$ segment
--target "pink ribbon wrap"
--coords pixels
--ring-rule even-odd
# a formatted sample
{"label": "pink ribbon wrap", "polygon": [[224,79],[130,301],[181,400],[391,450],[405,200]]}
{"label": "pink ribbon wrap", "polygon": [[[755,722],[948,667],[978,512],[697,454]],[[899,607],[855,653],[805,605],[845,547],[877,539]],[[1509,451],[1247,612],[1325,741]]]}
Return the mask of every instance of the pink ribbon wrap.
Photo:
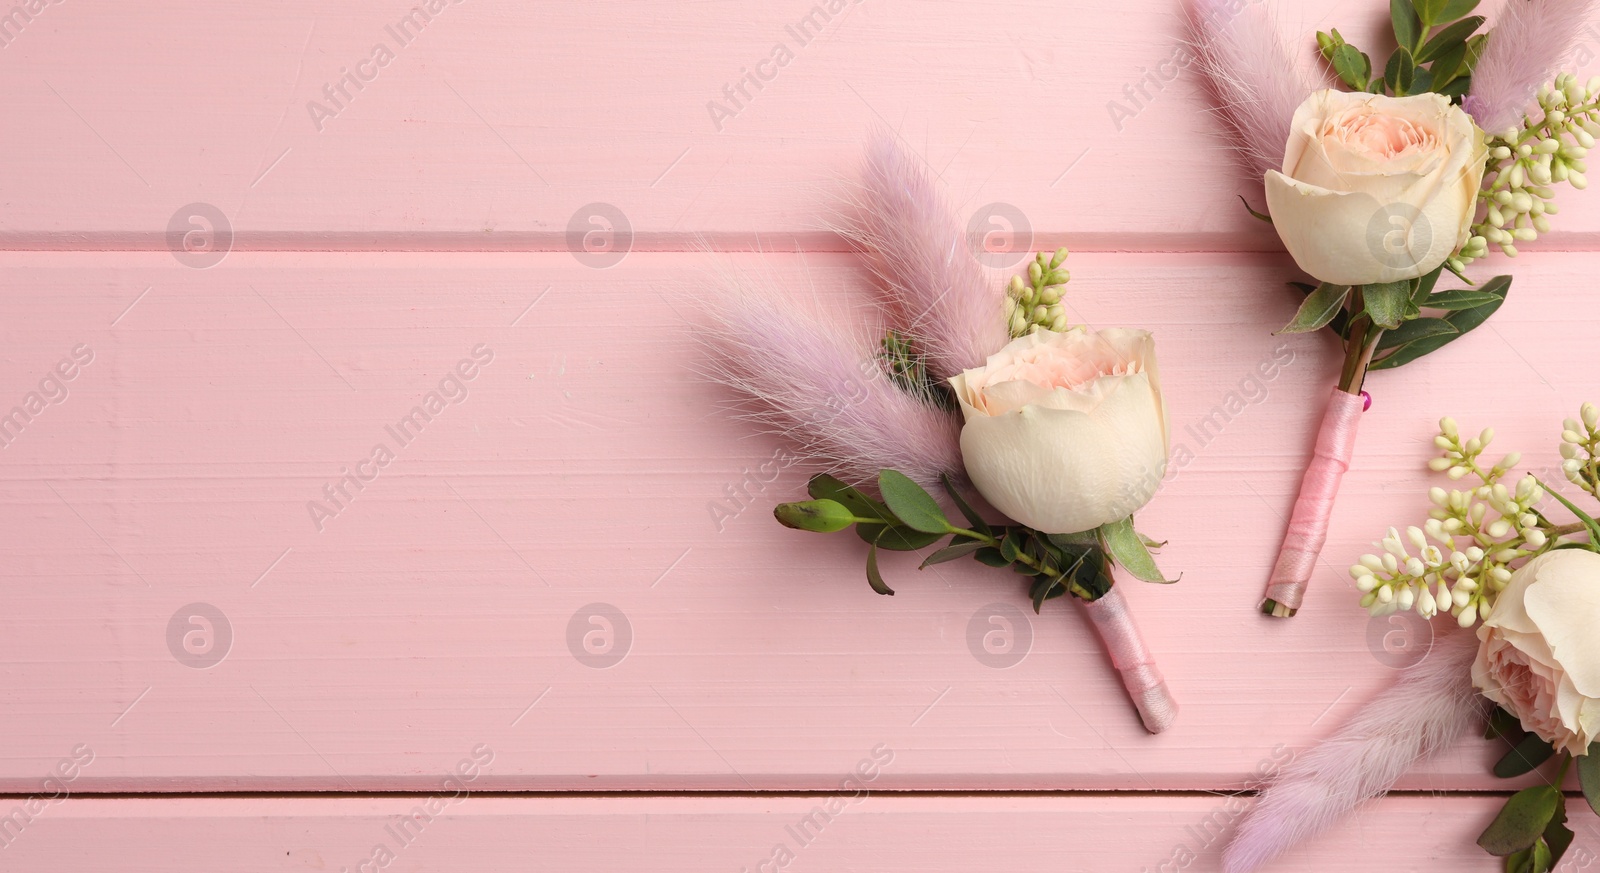
{"label": "pink ribbon wrap", "polygon": [[1343,474],[1349,468],[1364,402],[1362,396],[1334,388],[1316,440],[1313,458],[1305,471],[1284,539],[1266,591],[1266,598],[1293,610],[1300,608],[1306,588],[1326,538],[1332,511]]}
{"label": "pink ribbon wrap", "polygon": [[1102,641],[1147,731],[1156,735],[1172,726],[1178,714],[1178,707],[1142,638],[1120,589],[1114,586],[1095,601],[1080,601]]}

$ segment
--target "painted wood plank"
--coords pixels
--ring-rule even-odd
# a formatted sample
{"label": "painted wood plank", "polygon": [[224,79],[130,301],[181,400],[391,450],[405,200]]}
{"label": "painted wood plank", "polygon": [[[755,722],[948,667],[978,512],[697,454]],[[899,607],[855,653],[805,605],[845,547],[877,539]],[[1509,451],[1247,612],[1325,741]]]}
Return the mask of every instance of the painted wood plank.
{"label": "painted wood plank", "polygon": [[[1184,581],[1170,588],[1124,583],[1184,711],[1177,730],[1145,736],[1078,614],[1057,604],[1025,623],[1032,640],[1012,667],[986,667],[971,646],[994,610],[1026,606],[1020,586],[981,567],[953,564],[919,574],[905,559],[887,564],[900,595],[882,599],[867,589],[855,540],[804,536],[771,523],[766,508],[801,489],[807,471],[790,467],[740,508],[725,496],[780,448],[715,412],[722,393],[692,376],[695,350],[684,320],[712,265],[705,256],[634,253],[612,270],[587,269],[565,254],[241,254],[208,271],[183,268],[166,254],[7,254],[0,264],[0,410],[55,388],[48,376],[76,351],[94,356],[1,452],[0,644],[0,790],[26,791],[78,743],[95,752],[79,790],[422,789],[472,745],[490,743],[498,757],[484,784],[495,789],[819,789],[879,742],[898,750],[880,784],[893,788],[1221,789],[1246,785],[1259,761],[1322,736],[1391,677],[1396,657],[1358,608],[1342,569],[1387,526],[1424,513],[1430,427],[1445,412],[1472,429],[1492,423],[1533,469],[1554,461],[1556,423],[1600,391],[1593,371],[1571,365],[1598,328],[1588,289],[1597,255],[1527,256],[1504,312],[1459,345],[1398,373],[1380,374],[1326,559],[1301,618],[1275,623],[1254,614],[1337,352],[1327,337],[1272,338],[1294,308],[1281,255],[1075,255],[1071,307],[1082,321],[1154,328],[1182,463],[1140,522],[1171,543],[1162,561]],[[731,256],[829,307],[860,299],[863,277],[849,256]],[[1484,775],[1494,750],[1476,740],[1409,780],[1411,788],[1501,788]],[[306,505],[382,444],[396,457],[318,529]],[[447,372],[480,354],[466,393],[400,446],[389,430],[432,390],[459,394]],[[596,615],[610,615],[616,664],[583,648],[606,646]]]}
{"label": "painted wood plank", "polygon": [[[1024,871],[1212,871],[1218,869],[1220,850],[1250,798],[1221,796],[1023,796],[909,797],[851,789],[809,796],[679,797],[516,797],[472,795],[452,786],[433,795],[365,798],[216,798],[108,799],[74,798],[47,808],[13,837],[3,853],[11,871],[170,871],[175,858],[207,871],[390,870],[635,870],[646,852],[652,870],[899,871],[1001,869]],[[1337,871],[1498,870],[1500,865],[1473,844],[1501,802],[1497,797],[1393,797],[1364,808],[1344,827],[1285,856],[1274,869]],[[1593,820],[1571,810],[1579,832],[1562,869],[1572,871],[1593,867],[1600,842]],[[429,796],[444,811],[428,815]]]}
{"label": "painted wood plank", "polygon": [[[505,0],[417,0],[428,23],[404,27],[411,0],[359,0],[334,6],[303,0],[275,4],[270,15],[250,6],[185,0],[132,6],[103,0],[53,4],[2,37],[8,122],[0,137],[7,159],[0,241],[4,248],[166,249],[170,232],[228,226],[239,249],[564,249],[572,228],[632,234],[639,249],[839,247],[820,227],[871,128],[889,126],[940,173],[960,214],[984,230],[1038,231],[1042,245],[1111,250],[1278,250],[1276,238],[1241,208],[1229,158],[1197,96],[1195,75],[1172,64],[1179,35],[1178,0],[1147,0],[1102,6],[1019,0],[992,3],[786,0],[754,8],[740,2],[531,4]],[[1277,3],[1285,34],[1309,52],[1313,30],[1332,26],[1381,53],[1383,10],[1366,0]],[[1549,247],[1593,248],[1600,235],[1600,197],[1565,197]],[[1575,65],[1599,73],[1600,31],[1586,31]],[[756,91],[743,76],[774,77]]]}

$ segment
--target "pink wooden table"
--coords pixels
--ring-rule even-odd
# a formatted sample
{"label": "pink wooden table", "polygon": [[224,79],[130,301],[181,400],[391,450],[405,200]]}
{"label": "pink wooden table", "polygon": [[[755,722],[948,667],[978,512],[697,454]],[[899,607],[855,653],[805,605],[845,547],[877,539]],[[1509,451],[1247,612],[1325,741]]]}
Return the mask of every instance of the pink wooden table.
{"label": "pink wooden table", "polygon": [[[1337,353],[1329,337],[1272,338],[1295,307],[1280,246],[1247,214],[1185,70],[1132,103],[1126,89],[1173,56],[1178,20],[1172,0],[1077,8],[1059,1],[810,3],[437,2],[412,15],[403,1],[125,4],[72,0],[0,19],[6,122],[0,129],[0,410],[38,390],[48,401],[0,449],[0,791],[0,812],[61,790],[0,848],[5,870],[636,870],[1212,870],[1260,768],[1318,739],[1394,675],[1340,569],[1389,523],[1422,514],[1431,424],[1445,412],[1554,464],[1553,423],[1600,394],[1594,371],[1575,363],[1600,328],[1593,298],[1600,197],[1569,197],[1554,232],[1518,260],[1515,292],[1491,325],[1425,363],[1371,380],[1375,399],[1308,607],[1290,623],[1254,614]],[[1176,730],[1145,736],[1076,610],[1023,618],[1013,658],[979,658],[970,631],[1026,600],[982,568],[890,562],[899,597],[872,595],[851,540],[802,538],[771,523],[769,505],[800,491],[808,471],[788,466],[747,500],[728,498],[780,448],[713,413],[721,393],[697,380],[686,319],[717,255],[835,306],[860,298],[864,274],[822,223],[872,126],[887,124],[926,157],[974,226],[1003,221],[1036,249],[1070,245],[1076,318],[1155,329],[1183,464],[1141,521],[1172,544],[1162,557],[1181,585],[1127,587],[1184,712]],[[1402,791],[1283,863],[1282,870],[1494,870],[1472,843],[1510,786],[1485,775],[1494,749],[1474,740],[1409,777]],[[1318,0],[1282,10],[1295,34],[1334,24],[1353,37],[1383,24],[1372,2]],[[174,253],[186,231],[213,238],[215,254]],[[1505,399],[1486,403],[1462,387],[1467,372]],[[1600,829],[1589,823],[1578,846],[1600,851]],[[64,758],[76,779],[45,783]]]}

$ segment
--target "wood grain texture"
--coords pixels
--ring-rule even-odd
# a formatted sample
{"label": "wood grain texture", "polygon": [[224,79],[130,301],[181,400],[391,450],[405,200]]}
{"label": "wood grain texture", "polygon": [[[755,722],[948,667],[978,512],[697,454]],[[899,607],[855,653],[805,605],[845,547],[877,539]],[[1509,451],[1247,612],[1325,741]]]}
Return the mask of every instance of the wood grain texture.
{"label": "wood grain texture", "polygon": [[[168,871],[178,862],[217,873],[316,870],[334,871],[471,869],[485,871],[637,870],[641,853],[648,853],[650,869],[673,871],[901,871],[1001,869],[1023,871],[1217,871],[1221,842],[1249,798],[1177,796],[900,797],[876,792],[845,801],[833,795],[748,797],[541,797],[465,796],[411,833],[407,844],[395,834],[421,798],[350,798],[73,799],[45,811],[2,851],[9,869],[23,871]],[[1281,869],[1332,871],[1495,871],[1500,865],[1471,843],[1491,815],[1476,798],[1396,797],[1364,808],[1339,837],[1318,840],[1284,858]],[[1600,837],[1591,824],[1580,828],[1567,863],[1573,871],[1593,866]],[[836,817],[825,814],[830,801],[844,805]]]}
{"label": "wood grain texture", "polygon": [[[869,592],[855,539],[806,536],[774,525],[767,507],[801,490],[807,471],[793,466],[739,505],[726,496],[780,448],[714,411],[726,395],[696,377],[691,317],[715,264],[707,255],[634,254],[612,270],[589,270],[567,254],[236,254],[211,271],[188,270],[165,254],[7,254],[0,305],[0,383],[15,403],[80,343],[95,359],[0,454],[9,608],[1,619],[0,788],[23,792],[76,742],[95,750],[81,790],[423,789],[428,778],[477,742],[501,753],[486,784],[498,789],[824,789],[832,775],[880,742],[901,751],[881,783],[892,788],[1224,789],[1241,787],[1279,742],[1298,749],[1329,729],[1393,675],[1385,625],[1368,622],[1342,569],[1390,524],[1422,517],[1433,420],[1448,411],[1472,429],[1492,422],[1531,468],[1555,463],[1556,424],[1600,387],[1567,359],[1597,329],[1585,282],[1595,255],[1529,257],[1502,313],[1487,327],[1416,366],[1372,378],[1375,399],[1306,610],[1290,623],[1253,613],[1335,361],[1328,337],[1272,338],[1295,306],[1280,255],[1075,255],[1070,307],[1089,324],[1140,324],[1155,330],[1174,427],[1174,473],[1140,523],[1170,543],[1161,561],[1184,581],[1170,588],[1124,583],[1184,712],[1177,730],[1145,736],[1080,615],[1056,603],[1032,621],[1027,657],[1005,670],[979,662],[968,634],[987,630],[990,603],[1026,608],[1020,585],[983,567],[952,564],[918,574],[909,560],[889,562],[896,598]],[[725,261],[841,311],[861,301],[865,281],[853,256],[735,256]],[[448,405],[405,447],[388,431],[476,346],[493,350],[460,403]],[[217,607],[233,629],[226,659],[202,670],[171,635],[172,616],[196,601]],[[1494,749],[1477,741],[1410,778],[1409,787],[1499,789],[1485,771]],[[592,603],[615,606],[631,631],[625,659],[603,669],[578,658]],[[398,456],[318,531],[307,505],[384,443]]]}
{"label": "wood grain texture", "polygon": [[[402,2],[236,4],[75,0],[0,21],[7,122],[0,132],[0,517],[0,813],[58,791],[73,795],[0,835],[6,870],[359,870],[399,817],[471,769],[470,799],[439,816],[384,869],[761,869],[797,823],[869,762],[871,795],[799,850],[790,870],[1174,870],[1179,845],[1199,850],[1183,869],[1215,870],[1218,846],[1192,843],[1239,791],[1328,732],[1423,648],[1427,631],[1365,618],[1342,569],[1390,524],[1421,518],[1432,424],[1450,412],[1556,480],[1556,424],[1600,388],[1579,359],[1600,326],[1589,292],[1600,250],[1600,198],[1566,195],[1553,234],[1477,272],[1516,271],[1511,299],[1492,323],[1445,352],[1368,384],[1375,397],[1306,609],[1290,623],[1254,615],[1336,360],[1329,337],[1272,338],[1295,307],[1280,243],[1238,203],[1243,184],[1177,57],[1178,5],[873,0],[679,3],[436,0],[420,19]],[[1145,735],[1081,615],[1059,603],[1030,619],[1020,586],[981,567],[887,562],[896,598],[869,592],[857,542],[782,531],[766,515],[809,474],[717,409],[727,396],[695,376],[694,313],[723,248],[727,265],[859,318],[867,279],[829,227],[868,134],[885,127],[929,163],[961,221],[1017,250],[1071,246],[1075,319],[1155,329],[1173,423],[1174,473],[1142,517],[1178,586],[1124,585],[1184,713],[1167,735]],[[1284,870],[1495,869],[1473,844],[1502,795],[1392,796],[1283,863]],[[1284,32],[1308,50],[1313,29],[1333,27],[1381,55],[1386,10],[1368,0],[1276,3]],[[1474,739],[1406,778],[1410,791],[1507,791],[1486,773],[1497,749]],[[1583,22],[1576,70],[1599,73],[1600,31]],[[1010,652],[982,653],[996,614],[1017,622]],[[1591,819],[1578,816],[1580,864],[1600,850]],[[215,255],[176,256],[188,230],[210,239]],[[407,792],[334,798],[286,792]],[[739,96],[741,77],[776,74]]]}
{"label": "wood grain texture", "polygon": [[[11,170],[1,182],[0,246],[15,248],[163,249],[170,219],[188,227],[186,204],[208,203],[226,216],[240,249],[561,250],[571,221],[588,228],[591,203],[616,207],[644,250],[679,250],[698,243],[741,249],[838,248],[821,223],[872,128],[892,128],[940,174],[959,213],[981,228],[1024,230],[1009,205],[1039,234],[1039,245],[1114,250],[1280,250],[1276,237],[1241,208],[1233,165],[1199,99],[1194,73],[1172,64],[1180,34],[1177,2],[1082,4],[1013,0],[984,4],[850,0],[784,0],[754,8],[740,2],[532,4],[506,0],[442,0],[427,26],[400,32],[410,3],[363,0],[337,4],[290,0],[271,9],[187,0],[132,6],[104,0],[48,5],[5,46],[1,70],[10,121],[0,137]],[[1276,3],[1285,37],[1309,53],[1315,29],[1334,27],[1381,56],[1386,10],[1366,0]],[[1554,232],[1536,247],[1592,248],[1600,237],[1600,201],[1567,196]],[[1583,74],[1599,72],[1600,36],[1586,34],[1575,63]],[[773,74],[757,91],[743,76]],[[712,119],[715,102],[736,115]]]}

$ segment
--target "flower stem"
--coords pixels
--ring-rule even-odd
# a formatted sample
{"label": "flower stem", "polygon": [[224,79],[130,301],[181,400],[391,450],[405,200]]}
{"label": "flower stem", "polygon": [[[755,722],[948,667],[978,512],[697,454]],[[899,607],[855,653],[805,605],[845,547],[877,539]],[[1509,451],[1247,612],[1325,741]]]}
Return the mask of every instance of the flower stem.
{"label": "flower stem", "polygon": [[[1346,356],[1338,389],[1351,394],[1359,394],[1383,330],[1372,323],[1368,317],[1363,315],[1357,318],[1351,326],[1350,336],[1346,346]],[[1353,299],[1351,312],[1359,312],[1364,304],[1359,287]]]}

